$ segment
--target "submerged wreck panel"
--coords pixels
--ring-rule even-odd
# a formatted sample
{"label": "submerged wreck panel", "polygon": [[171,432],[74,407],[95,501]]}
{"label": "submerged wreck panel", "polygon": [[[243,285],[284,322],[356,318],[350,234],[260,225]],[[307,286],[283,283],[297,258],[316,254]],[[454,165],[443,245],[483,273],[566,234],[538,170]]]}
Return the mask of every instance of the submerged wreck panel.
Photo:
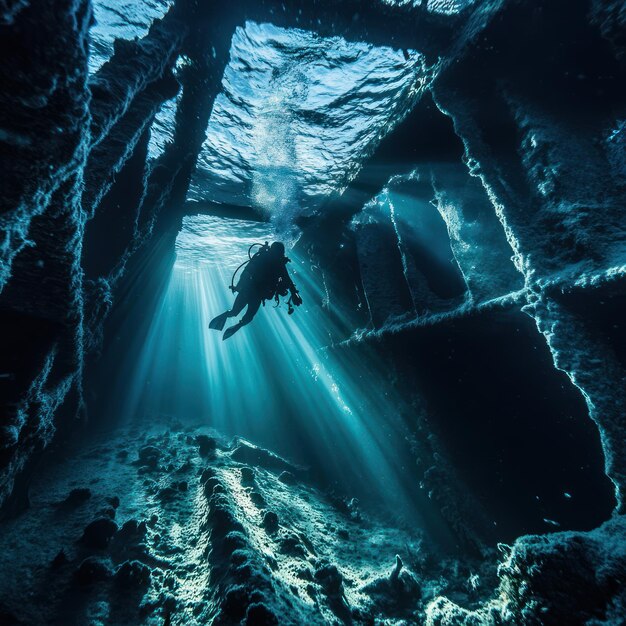
{"label": "submerged wreck panel", "polygon": [[[2,173],[0,221],[0,547],[13,568],[0,575],[0,623],[235,624],[620,625],[626,621],[624,515],[626,480],[626,337],[623,318],[626,304],[625,13],[620,2],[587,0],[573,2],[332,0],[206,4],[188,0],[55,0],[44,7],[17,1],[0,6],[0,154]],[[280,299],[226,343],[208,322],[232,303],[228,286],[249,245],[277,239],[287,242],[290,273],[305,302],[294,310]]]}

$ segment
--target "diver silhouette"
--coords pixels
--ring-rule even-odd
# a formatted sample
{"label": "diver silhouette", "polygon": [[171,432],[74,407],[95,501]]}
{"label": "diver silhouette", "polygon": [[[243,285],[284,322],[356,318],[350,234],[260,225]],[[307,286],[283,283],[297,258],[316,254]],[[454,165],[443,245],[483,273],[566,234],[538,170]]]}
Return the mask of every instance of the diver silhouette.
{"label": "diver silhouette", "polygon": [[[290,293],[288,304],[290,315],[293,311],[292,304],[298,306],[302,305],[302,300],[294,283],[288,273],[286,265],[290,260],[285,255],[285,246],[280,242],[275,242],[270,246],[266,243],[252,256],[236,270],[230,288],[237,295],[232,308],[214,318],[208,327],[221,332],[228,318],[235,317],[247,306],[247,310],[241,320],[224,331],[223,340],[228,339],[241,328],[251,322],[262,304],[267,300],[274,299],[279,302],[279,296],[285,296]],[[233,284],[236,273],[244,265],[246,266],[236,286]],[[249,256],[253,246],[250,247]]]}

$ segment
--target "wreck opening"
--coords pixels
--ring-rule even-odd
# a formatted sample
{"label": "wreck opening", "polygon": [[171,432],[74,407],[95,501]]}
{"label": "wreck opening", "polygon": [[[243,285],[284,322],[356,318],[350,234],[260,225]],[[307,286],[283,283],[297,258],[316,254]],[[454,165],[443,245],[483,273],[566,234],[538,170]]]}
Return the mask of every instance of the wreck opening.
{"label": "wreck opening", "polygon": [[[272,226],[263,221],[203,214],[185,216],[175,244],[176,254],[173,266],[164,273],[154,305],[155,314],[146,320],[142,299],[125,307],[124,319],[115,321],[116,345],[126,346],[123,360],[117,347],[103,356],[104,368],[117,367],[114,389],[109,384],[100,411],[117,418],[103,427],[108,431],[130,423],[136,426],[167,417],[183,424],[200,422],[229,437],[240,437],[271,449],[310,471],[315,480],[339,494],[350,493],[365,507],[381,507],[389,515],[418,526],[440,550],[455,550],[456,539],[448,532],[437,508],[432,506],[418,483],[406,471],[414,453],[408,442],[411,435],[397,415],[400,399],[373,364],[351,357],[338,359],[327,351],[331,336],[341,336],[341,310],[327,316],[322,305],[326,296],[320,272],[297,247],[288,251],[290,272],[305,302],[289,317],[285,301],[278,308],[271,299],[236,341],[223,342],[221,334],[208,329],[208,321],[218,313],[231,307],[233,297],[228,288],[234,271],[243,260],[250,245],[275,239]],[[362,381],[377,378],[383,392],[375,394],[364,393]],[[134,299],[142,292],[143,280],[139,276],[128,298]],[[143,331],[137,336],[137,327],[143,325]]]}

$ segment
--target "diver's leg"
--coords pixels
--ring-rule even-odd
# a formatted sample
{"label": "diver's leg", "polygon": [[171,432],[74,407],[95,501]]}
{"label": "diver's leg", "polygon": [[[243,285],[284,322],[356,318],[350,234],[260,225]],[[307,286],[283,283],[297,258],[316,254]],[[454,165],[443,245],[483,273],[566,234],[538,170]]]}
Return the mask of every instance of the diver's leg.
{"label": "diver's leg", "polygon": [[260,307],[262,302],[260,298],[250,299],[250,301],[246,312],[240,321],[239,324],[243,326],[251,322],[254,317],[258,311]]}
{"label": "diver's leg", "polygon": [[212,320],[209,325],[209,328],[221,331],[222,330],[227,319],[231,317],[234,317],[240,313],[246,305],[248,298],[246,293],[239,292],[233,304],[232,308],[219,315]]}
{"label": "diver's leg", "polygon": [[239,291],[231,309],[227,311],[228,317],[234,317],[238,315],[248,303],[248,299],[247,294]]}
{"label": "diver's leg", "polygon": [[241,328],[251,322],[260,307],[262,300],[259,298],[255,298],[249,300],[247,311],[239,322],[229,328],[224,332],[223,341],[229,338]]}
{"label": "diver's leg", "polygon": [[248,303],[248,295],[246,292],[240,291],[234,301],[232,308],[218,316],[213,318],[209,324],[209,328],[216,330],[222,330],[226,321],[229,317],[234,317],[240,313]]}

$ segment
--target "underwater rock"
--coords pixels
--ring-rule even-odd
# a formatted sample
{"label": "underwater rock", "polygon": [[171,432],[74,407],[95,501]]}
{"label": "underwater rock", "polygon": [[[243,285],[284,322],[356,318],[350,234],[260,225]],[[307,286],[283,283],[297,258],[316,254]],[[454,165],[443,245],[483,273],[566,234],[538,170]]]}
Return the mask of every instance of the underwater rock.
{"label": "underwater rock", "polygon": [[79,505],[87,501],[92,495],[92,491],[88,488],[74,488],[68,495],[66,499],[62,501],[61,506],[68,507],[74,507]]}
{"label": "underwater rock", "polygon": [[185,481],[177,481],[179,482],[174,482],[169,485],[163,487],[158,490],[157,496],[161,501],[166,502],[170,502],[176,499],[180,492],[188,491],[188,483]]}
{"label": "underwater rock", "polygon": [[245,618],[243,623],[247,626],[277,626],[280,622],[274,613],[263,603],[253,603],[248,608],[246,612]]}
{"label": "underwater rock", "polygon": [[302,469],[295,466],[288,461],[279,456],[274,453],[243,440],[238,440],[236,447],[230,454],[231,458],[240,463],[250,466],[257,466],[280,473],[286,471],[296,475],[302,472]]}
{"label": "underwater rock", "polygon": [[[624,530],[626,526],[623,518],[615,518],[590,534],[574,533],[557,533],[547,536],[523,537],[515,543],[509,557],[502,565],[499,574],[503,578],[502,589],[506,588],[511,610],[520,615],[533,615],[547,626],[572,622],[574,614],[578,622],[583,623],[618,610],[617,598],[624,598],[622,583],[626,574],[626,546]],[[617,531],[616,539],[610,540],[611,531]],[[563,586],[563,580],[567,580],[567,585]],[[608,604],[608,598],[615,598]]]}
{"label": "underwater rock", "polygon": [[250,494],[250,498],[253,503],[258,507],[261,508],[265,507],[267,503],[265,498],[264,497],[260,492],[256,491],[252,491]]}
{"label": "underwater rock", "polygon": [[221,611],[224,617],[231,619],[234,623],[240,621],[245,614],[245,610],[249,603],[249,593],[245,586],[238,585],[230,588],[226,593],[221,606]]}
{"label": "underwater rock", "polygon": [[154,446],[149,445],[141,448],[138,453],[138,458],[136,463],[141,467],[147,467],[151,469],[156,469],[160,460],[162,455],[160,450]]}
{"label": "underwater rock", "polygon": [[198,451],[201,456],[206,457],[212,455],[215,451],[217,447],[217,442],[215,439],[204,434],[201,434],[196,436],[195,440],[198,446]]}
{"label": "underwater rock", "polygon": [[245,534],[241,531],[233,530],[224,536],[221,543],[221,547],[226,555],[231,555],[236,551],[243,551],[247,548],[248,544]]}
{"label": "underwater rock", "polygon": [[126,561],[119,567],[114,576],[117,583],[126,587],[141,587],[146,586],[149,584],[151,576],[151,569],[144,564],[136,560],[131,561]]}
{"label": "underwater rock", "polygon": [[275,512],[271,511],[266,511],[263,517],[262,524],[265,529],[268,533],[275,533],[278,529],[279,525],[279,521],[278,516]]}
{"label": "underwater rock", "polygon": [[390,574],[386,577],[382,577],[370,583],[364,587],[364,591],[368,594],[379,611],[389,614],[399,611],[406,611],[410,612],[415,609],[421,596],[421,587],[415,575],[404,567],[401,557],[396,554],[396,563]]}
{"label": "underwater rock", "polygon": [[474,610],[464,608],[444,597],[435,598],[426,608],[427,626],[487,626],[495,623],[510,624],[526,623],[547,626],[584,626],[595,622],[614,625],[622,623],[626,606],[626,595],[622,583],[626,574],[626,517],[617,516],[590,532],[561,532],[543,536],[529,536],[518,539],[506,552],[505,557],[498,570],[500,581],[496,597]]}
{"label": "underwater rock", "polygon": [[172,66],[187,29],[178,11],[172,10],[163,19],[154,21],[148,33],[142,38],[132,41],[117,38],[114,42],[114,54],[98,71],[92,78],[91,83],[92,96],[94,101],[91,108],[92,116],[92,133],[94,144],[103,141],[127,111],[129,106],[149,85],[163,76]]}
{"label": "underwater rock", "polygon": [[311,582],[313,581],[313,574],[310,568],[308,567],[302,567],[297,571],[297,575],[300,579]]}
{"label": "underwater rock", "polygon": [[320,585],[327,597],[332,610],[342,621],[346,622],[350,621],[351,611],[345,597],[343,581],[343,577],[337,568],[334,564],[326,563],[321,565],[315,570],[314,577],[315,581]]}
{"label": "underwater rock", "polygon": [[112,496],[114,497],[107,498],[107,502],[115,509],[119,508],[120,502],[120,498],[117,496]]}
{"label": "underwater rock", "polygon": [[279,549],[282,554],[303,559],[304,559],[308,556],[308,552],[300,538],[293,532],[289,531],[279,539]]}
{"label": "underwater rock", "polygon": [[241,472],[241,481],[242,485],[249,486],[253,486],[255,482],[255,474],[253,468],[249,467],[242,467]]}
{"label": "underwater rock", "polygon": [[[48,541],[48,529],[62,545],[73,537],[65,515],[55,515],[42,533],[39,512],[49,510],[49,503],[40,494],[67,493],[72,476],[79,475],[89,484],[107,468],[111,491],[122,493],[130,508],[139,507],[148,518],[148,523],[136,517],[127,519],[105,544],[109,557],[86,561],[82,578],[87,582],[115,579],[115,594],[127,589],[124,602],[134,612],[141,603],[140,615],[166,620],[165,600],[171,596],[171,620],[182,614],[191,626],[207,623],[209,606],[214,607],[216,623],[242,623],[252,605],[263,605],[269,610],[253,609],[250,619],[273,621],[272,615],[285,626],[322,626],[328,623],[371,623],[376,617],[419,624],[424,607],[438,590],[450,594],[450,601],[462,603],[467,596],[456,591],[467,587],[468,569],[446,565],[437,558],[419,566],[419,580],[413,570],[428,545],[414,543],[414,536],[369,517],[362,504],[359,523],[352,521],[346,499],[342,512],[333,505],[326,493],[300,480],[294,487],[279,481],[277,473],[254,465],[255,482],[272,503],[272,509],[256,508],[240,485],[241,465],[226,456],[208,467],[198,467],[197,476],[214,484],[214,492],[198,499],[196,490],[178,491],[176,506],[164,506],[154,499],[153,481],[138,475],[134,468],[118,458],[113,448],[109,457],[97,455],[82,457],[59,467],[58,473],[47,471],[35,488],[34,509],[28,513],[27,534],[16,542],[15,529],[0,521],[0,547],[23,572],[32,567],[33,554],[25,564],[17,555],[15,546]],[[56,610],[50,596],[37,596],[32,605],[19,609],[25,623],[42,623],[41,614]],[[13,583],[0,577],[0,606],[15,613]],[[472,595],[472,602],[479,602],[492,588],[491,579],[477,566],[482,582],[481,593]],[[51,564],[47,561],[33,571],[33,584],[40,585]],[[59,588],[49,590],[51,595],[64,587],[63,579],[72,561],[58,565]],[[391,569],[384,554],[394,554],[405,548],[409,558],[401,557]],[[177,456],[195,448],[195,441],[178,440]],[[182,589],[199,589],[201,594],[190,599]],[[98,507],[92,496],[85,506]],[[176,533],[169,531],[184,518]],[[173,570],[172,562],[183,564]],[[206,587],[207,578],[215,582]],[[344,580],[343,571],[351,573]]]}
{"label": "underwater rock", "polygon": [[87,547],[98,549],[105,549],[119,528],[116,523],[108,517],[102,517],[91,522],[84,530],[81,540]]}
{"label": "underwater rock", "polygon": [[51,563],[51,568],[56,569],[68,563],[68,559],[65,552],[62,548],[55,556]]}
{"label": "underwater rock", "polygon": [[296,480],[295,476],[290,472],[288,471],[285,471],[281,472],[278,478],[283,483],[291,485],[295,484]]}
{"label": "underwater rock", "polygon": [[77,583],[81,585],[89,585],[93,583],[105,581],[113,575],[113,571],[108,560],[93,556],[90,556],[83,560],[76,571],[74,577]]}
{"label": "underwater rock", "polygon": [[328,595],[337,596],[342,596],[344,592],[343,589],[343,578],[335,565],[327,563],[319,566],[315,571],[314,577]]}
{"label": "underwater rock", "polygon": [[193,467],[193,465],[189,460],[187,461],[186,461],[180,466],[175,470],[175,473],[182,474],[189,472]]}
{"label": "underwater rock", "polygon": [[115,544],[123,544],[131,542],[139,542],[145,537],[147,529],[147,524],[143,521],[140,522],[136,519],[129,519],[124,523],[115,536]]}
{"label": "underwater rock", "polygon": [[115,519],[116,515],[116,509],[112,507],[108,507],[97,512],[99,516],[107,517],[111,519]]}

